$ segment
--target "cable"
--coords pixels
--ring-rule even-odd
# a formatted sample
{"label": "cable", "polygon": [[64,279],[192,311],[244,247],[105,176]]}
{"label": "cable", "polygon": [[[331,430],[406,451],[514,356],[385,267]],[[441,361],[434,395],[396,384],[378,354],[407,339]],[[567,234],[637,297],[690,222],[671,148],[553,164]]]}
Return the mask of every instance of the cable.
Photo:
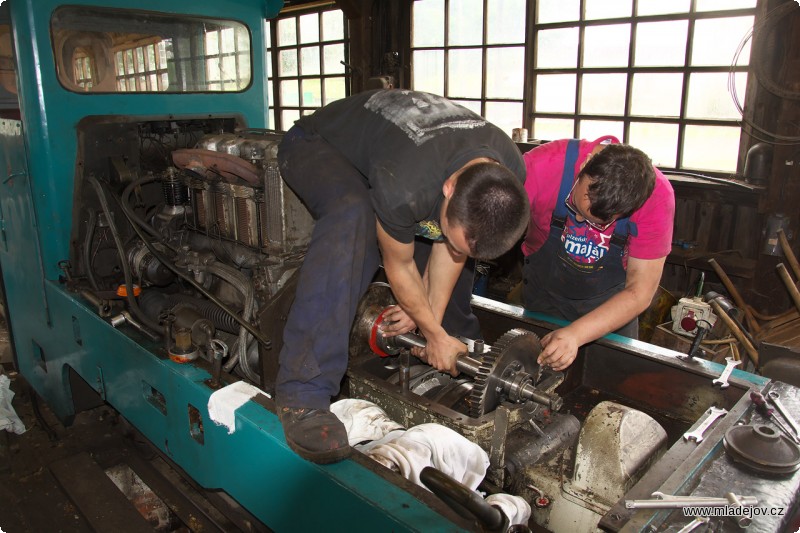
{"label": "cable", "polygon": [[86,227],[86,233],[84,241],[83,254],[83,260],[87,270],[87,276],[92,287],[96,291],[100,290],[92,269],[91,250],[91,245],[93,240],[97,216],[94,209],[88,209],[88,219]]}
{"label": "cable", "polygon": [[751,192],[754,188],[752,184],[744,183],[732,179],[709,176],[697,173],[689,172],[677,169],[673,170],[665,169],[660,169],[666,176],[673,175],[678,176],[685,175],[683,176],[694,177],[716,183],[720,183],[743,188]]}
{"label": "cable", "polygon": [[[754,130],[783,142],[765,139],[751,131],[747,133],[760,141],[775,145],[794,145],[800,143],[800,136],[787,136],[767,131],[755,124],[745,116],[743,108],[738,98],[735,80],[735,68],[747,42],[752,38],[756,30],[763,31],[782,19],[784,15],[789,13],[795,6],[789,2],[770,10],[762,21],[749,30],[740,43],[734,55],[728,77],[728,88],[735,106],[742,118],[742,122]],[[767,90],[782,98],[791,99],[800,99],[800,92],[794,91],[787,91],[780,88],[765,74],[763,63],[756,58],[756,61],[750,61],[757,79]]]}

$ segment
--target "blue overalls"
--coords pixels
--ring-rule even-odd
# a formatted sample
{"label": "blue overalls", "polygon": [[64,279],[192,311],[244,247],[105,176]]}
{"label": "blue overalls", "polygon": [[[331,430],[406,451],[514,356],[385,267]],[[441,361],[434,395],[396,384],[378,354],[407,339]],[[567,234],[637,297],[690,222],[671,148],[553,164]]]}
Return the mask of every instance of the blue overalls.
{"label": "blue overalls", "polygon": [[[626,272],[623,266],[623,253],[629,234],[635,234],[635,225],[626,218],[617,220],[606,252],[593,263],[577,263],[566,251],[567,242],[562,240],[565,230],[566,218],[570,217],[574,224],[581,224],[566,207],[565,202],[575,180],[574,170],[579,150],[579,140],[571,140],[568,144],[558,197],[551,220],[550,231],[547,239],[540,249],[525,258],[523,268],[523,296],[526,309],[573,321],[593,310],[625,288]],[[615,332],[633,338],[638,338],[638,318],[634,318],[631,322]]]}

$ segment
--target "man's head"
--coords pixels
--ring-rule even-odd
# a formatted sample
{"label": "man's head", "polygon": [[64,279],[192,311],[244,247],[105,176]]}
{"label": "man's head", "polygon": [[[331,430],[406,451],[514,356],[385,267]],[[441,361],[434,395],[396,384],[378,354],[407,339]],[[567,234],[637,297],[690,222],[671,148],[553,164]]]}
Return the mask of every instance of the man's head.
{"label": "man's head", "polygon": [[589,183],[587,192],[592,216],[600,221],[607,222],[615,218],[625,218],[640,208],[653,192],[655,185],[655,173],[650,158],[642,151],[626,144],[612,144],[604,147],[586,162],[579,174],[579,178],[588,179]]}
{"label": "man's head", "polygon": [[522,237],[530,218],[528,198],[523,185],[508,168],[494,162],[479,162],[468,166],[457,174],[447,180],[443,188],[446,199],[446,204],[443,215],[442,228],[446,237],[453,240],[452,232],[454,227],[463,230],[463,240],[469,250],[462,250],[460,245],[452,246],[456,251],[467,252],[470,257],[481,259],[490,259],[495,258],[506,252]]}

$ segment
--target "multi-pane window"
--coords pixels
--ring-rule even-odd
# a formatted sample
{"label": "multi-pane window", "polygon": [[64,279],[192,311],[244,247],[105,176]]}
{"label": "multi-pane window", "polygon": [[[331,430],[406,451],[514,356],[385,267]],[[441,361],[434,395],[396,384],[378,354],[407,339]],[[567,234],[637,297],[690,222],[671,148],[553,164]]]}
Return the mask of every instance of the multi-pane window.
{"label": "multi-pane window", "polygon": [[117,73],[117,87],[120,92],[150,92],[165,91],[169,84],[167,68],[167,41],[160,40],[156,42],[116,51],[115,56],[115,61]]}
{"label": "multi-pane window", "polygon": [[[750,47],[745,38],[754,22],[756,0],[528,0],[466,0],[418,0],[414,2],[413,75],[414,88],[436,92],[458,100],[465,96],[463,88],[471,88],[468,104],[509,133],[513,127],[528,127],[533,138],[547,140],[570,137],[593,138],[610,133],[646,152],[661,167],[723,172],[735,172],[741,131],[738,121],[740,117],[728,87],[733,86],[740,101],[744,98]],[[501,86],[507,95],[516,92],[505,105],[517,105],[514,117],[498,117],[489,106],[496,96],[490,90],[490,76],[504,76]],[[505,57],[504,66],[488,65],[490,50]],[[454,52],[473,54],[466,68]],[[501,12],[498,30],[493,30],[492,11]],[[469,29],[469,48],[459,34],[467,25]],[[522,45],[526,56],[509,57]],[[498,47],[496,31],[507,41]],[[483,78],[482,95],[476,91]]]}
{"label": "multi-pane window", "polygon": [[286,131],[302,115],[309,114],[318,108],[331,102],[346,97],[349,91],[349,86],[345,63],[348,57],[348,44],[347,21],[342,11],[331,6],[313,11],[283,13],[270,22],[270,41],[268,49],[271,59],[268,63],[270,114],[271,123],[275,129]]}
{"label": "multi-pane window", "polygon": [[[155,92],[168,90],[170,81],[168,64],[172,63],[174,77],[188,79],[184,74],[190,72],[196,77],[197,56],[190,52],[191,43],[177,43],[180,52],[182,48],[184,53],[176,54],[175,44],[169,39],[123,49],[115,52],[118,90],[130,92]],[[250,49],[250,40],[248,31],[244,26],[238,25],[234,27],[214,27],[205,31],[203,37],[202,57],[204,64],[204,68],[201,79],[202,90],[213,91],[240,91],[247,87],[251,78]]]}
{"label": "multi-pane window", "polygon": [[93,87],[93,71],[91,57],[80,55],[74,58],[74,71],[75,84],[79,87],[83,88],[88,91]]}
{"label": "multi-pane window", "polygon": [[412,88],[446,96],[478,113],[508,132],[523,125],[523,97],[525,82],[525,36],[526,0],[425,0],[414,2],[412,16]]}
{"label": "multi-pane window", "polygon": [[225,27],[205,32],[205,55],[208,90],[215,91],[229,90],[236,91],[246,89],[251,77],[250,50],[250,41],[248,30],[242,26],[235,27]]}

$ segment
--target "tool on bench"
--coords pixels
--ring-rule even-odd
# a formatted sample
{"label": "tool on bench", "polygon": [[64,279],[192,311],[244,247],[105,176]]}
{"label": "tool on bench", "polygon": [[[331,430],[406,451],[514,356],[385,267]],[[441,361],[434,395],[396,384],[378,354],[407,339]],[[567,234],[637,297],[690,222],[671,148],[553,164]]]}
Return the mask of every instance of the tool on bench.
{"label": "tool on bench", "polygon": [[796,443],[800,443],[800,439],[794,435],[792,431],[775,416],[774,411],[768,404],[764,396],[759,391],[752,391],[750,394],[750,398],[759,413],[766,418],[771,421],[789,437],[789,439]]}
{"label": "tool on bench", "polygon": [[735,367],[742,363],[741,361],[737,361],[730,357],[726,357],[726,366],[720,376],[712,381],[713,385],[719,384],[721,389],[725,389],[729,386],[728,379],[732,372]]}
{"label": "tool on bench", "polygon": [[704,439],[703,435],[708,428],[720,417],[728,413],[728,411],[722,408],[710,407],[706,412],[704,418],[700,424],[695,430],[686,433],[682,436],[686,441],[693,440],[697,443],[699,443]]}
{"label": "tool on bench", "polygon": [[791,416],[788,411],[785,407],[780,400],[780,395],[777,391],[771,390],[767,395],[769,399],[775,406],[779,412],[786,420],[793,430],[796,437],[800,437],[800,428],[795,420]]}
{"label": "tool on bench", "polygon": [[[625,506],[629,509],[661,509],[680,508],[696,506],[711,507],[722,507],[731,505],[728,497],[688,496],[669,495],[659,492],[651,493],[652,499],[638,500],[625,500]],[[753,506],[758,505],[758,498],[751,496],[736,495],[736,498],[742,506]]]}

